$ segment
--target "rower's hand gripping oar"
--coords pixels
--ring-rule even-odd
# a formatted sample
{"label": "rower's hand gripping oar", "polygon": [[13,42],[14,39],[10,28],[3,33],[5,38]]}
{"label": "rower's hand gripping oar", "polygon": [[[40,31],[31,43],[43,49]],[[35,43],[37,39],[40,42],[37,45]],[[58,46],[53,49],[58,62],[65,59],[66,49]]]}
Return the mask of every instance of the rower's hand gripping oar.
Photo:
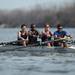
{"label": "rower's hand gripping oar", "polygon": [[55,42],[64,41],[68,42],[68,39],[70,42],[71,38],[69,37],[63,37],[65,38],[60,38],[53,40],[42,42],[41,43],[41,44],[45,44]]}

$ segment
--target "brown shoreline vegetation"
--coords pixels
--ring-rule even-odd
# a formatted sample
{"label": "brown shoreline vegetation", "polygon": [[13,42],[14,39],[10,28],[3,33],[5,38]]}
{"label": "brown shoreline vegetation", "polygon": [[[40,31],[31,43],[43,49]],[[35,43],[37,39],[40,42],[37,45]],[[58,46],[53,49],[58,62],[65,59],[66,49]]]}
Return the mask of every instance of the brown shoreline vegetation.
{"label": "brown shoreline vegetation", "polygon": [[[37,26],[38,27],[43,27],[43,24],[46,23],[51,23],[49,24],[53,27],[55,27],[56,23],[60,22],[64,27],[75,27],[75,3],[74,3],[71,5],[67,6],[67,5],[63,8],[61,8],[58,10],[55,9],[57,8],[49,9],[50,8],[44,9],[39,6],[35,7],[36,8],[28,11],[24,9],[17,9],[10,11],[4,10],[0,10],[0,26],[3,27],[9,27],[10,28],[11,27],[16,28],[14,27],[19,27],[20,25],[24,23],[28,25],[28,27],[29,27],[31,23],[35,23]],[[5,26],[2,26],[3,25]]]}

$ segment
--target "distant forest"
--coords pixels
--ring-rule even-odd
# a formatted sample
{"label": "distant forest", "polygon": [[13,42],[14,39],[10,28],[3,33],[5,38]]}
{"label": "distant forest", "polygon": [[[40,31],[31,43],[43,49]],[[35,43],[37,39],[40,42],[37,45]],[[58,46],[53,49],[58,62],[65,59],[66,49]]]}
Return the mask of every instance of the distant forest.
{"label": "distant forest", "polygon": [[18,27],[22,24],[24,24],[24,23],[28,25],[28,28],[32,22],[33,23],[37,25],[37,27],[43,27],[44,23],[49,23],[52,27],[56,27],[54,26],[59,22],[60,23],[65,27],[75,27],[75,3],[71,4],[73,5],[66,5],[66,7],[62,8],[61,7],[58,11],[56,8],[56,7],[52,9],[51,7],[51,9],[47,8],[48,9],[41,8],[41,6],[37,5],[35,8],[35,9],[28,10],[24,9],[17,9],[10,11],[4,10],[0,10],[0,27]]}

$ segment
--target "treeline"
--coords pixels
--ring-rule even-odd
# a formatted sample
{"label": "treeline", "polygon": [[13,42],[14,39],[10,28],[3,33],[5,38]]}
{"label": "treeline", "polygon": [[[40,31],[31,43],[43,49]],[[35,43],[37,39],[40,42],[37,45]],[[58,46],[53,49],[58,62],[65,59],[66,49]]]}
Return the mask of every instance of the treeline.
{"label": "treeline", "polygon": [[44,23],[49,23],[53,26],[51,27],[55,27],[56,23],[59,22],[65,27],[75,27],[75,2],[74,4],[70,6],[66,6],[65,8],[60,8],[60,10],[58,10],[55,8],[51,9],[53,8],[49,9],[44,9],[38,6],[34,9],[30,10],[26,11],[28,10],[22,9],[23,10],[17,9],[11,11],[1,10],[0,11],[0,25],[4,25],[4,27],[18,27],[22,24],[24,23],[28,25],[29,27],[31,23],[35,23],[37,26],[38,27],[42,27]]}

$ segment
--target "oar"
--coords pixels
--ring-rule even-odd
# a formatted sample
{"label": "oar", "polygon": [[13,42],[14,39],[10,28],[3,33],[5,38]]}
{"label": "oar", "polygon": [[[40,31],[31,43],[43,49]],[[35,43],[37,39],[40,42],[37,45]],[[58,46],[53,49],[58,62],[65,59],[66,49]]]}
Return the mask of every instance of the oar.
{"label": "oar", "polygon": [[1,42],[0,45],[8,45],[11,44],[9,45],[13,44],[13,45],[17,43],[18,41],[16,39],[15,41],[5,42]]}
{"label": "oar", "polygon": [[[52,40],[43,42],[40,41],[39,43],[31,44],[35,46],[36,44],[36,46],[39,45],[39,46],[45,44],[50,43],[48,42],[53,42],[58,41],[56,42],[66,40],[67,42],[68,38],[61,38],[59,39]],[[15,45],[20,41],[16,40],[15,41],[5,42],[1,42],[0,45]],[[75,41],[72,41],[72,43],[75,43]]]}
{"label": "oar", "polygon": [[[18,42],[20,42],[20,40],[16,40],[14,41],[6,42],[2,42],[1,41],[0,46],[11,45],[18,45]],[[37,42],[37,43],[26,45],[29,46],[39,46],[37,45],[41,46],[38,44],[41,44]]]}
{"label": "oar", "polygon": [[61,39],[56,39],[48,41],[42,42],[42,44],[52,42],[64,41],[67,41],[69,39],[65,38],[59,38]]}
{"label": "oar", "polygon": [[75,45],[75,40],[71,40],[70,43],[74,45]]}

